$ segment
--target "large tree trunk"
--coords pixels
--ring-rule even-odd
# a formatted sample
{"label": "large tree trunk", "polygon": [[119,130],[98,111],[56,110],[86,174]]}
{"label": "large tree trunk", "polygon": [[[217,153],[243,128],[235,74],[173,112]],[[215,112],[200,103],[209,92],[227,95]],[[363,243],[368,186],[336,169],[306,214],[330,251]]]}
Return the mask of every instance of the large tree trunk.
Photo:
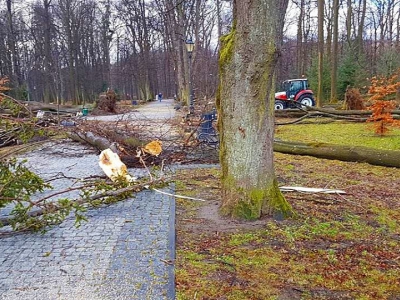
{"label": "large tree trunk", "polygon": [[300,5],[299,9],[300,11],[297,24],[297,53],[297,67],[298,77],[300,78],[304,73],[305,68],[304,67],[305,64],[304,59],[304,54],[303,33],[303,27],[305,11],[305,0],[300,0]]}
{"label": "large tree trunk", "polygon": [[375,165],[400,168],[400,151],[375,149],[358,146],[348,146],[320,143],[304,143],[296,142],[274,141],[274,151],[283,153],[299,155],[306,155],[321,158],[345,161],[364,162]]}
{"label": "large tree trunk", "polygon": [[333,46],[331,60],[331,93],[330,102],[332,103],[336,103],[338,99],[337,94],[337,81],[338,59],[338,39],[339,17],[339,8],[340,4],[339,0],[334,0],[333,3]]}
{"label": "large tree trunk", "polygon": [[45,78],[44,95],[43,99],[45,103],[49,103],[53,102],[56,98],[56,92],[54,82],[54,65],[52,57],[52,49],[51,30],[52,24],[50,8],[51,4],[51,0],[44,0],[43,2],[44,14],[43,19],[44,17],[44,46],[43,44],[44,50],[44,57],[46,69],[46,74],[44,74]]}
{"label": "large tree trunk", "polygon": [[18,90],[22,83],[22,80],[20,68],[20,63],[18,55],[17,46],[17,35],[14,29],[13,13],[12,8],[13,4],[11,0],[6,0],[7,8],[7,14],[8,36],[8,50],[11,56],[12,66],[12,73],[9,75],[12,75],[11,79],[14,89]]}
{"label": "large tree trunk", "polygon": [[220,85],[217,103],[219,113],[220,149],[220,158],[222,169],[222,188],[223,194],[222,213],[233,217],[249,219],[255,219],[263,215],[275,214],[282,216],[291,214],[292,210],[279,190],[274,170],[273,159],[274,106],[275,69],[279,53],[279,46],[282,41],[282,32],[284,16],[288,4],[287,0],[257,0],[253,1],[233,1],[233,28],[230,34],[222,38],[220,56]]}
{"label": "large tree trunk", "polygon": [[347,7],[346,26],[346,38],[347,42],[351,49],[352,41],[352,14],[353,16],[352,2],[351,0],[347,0]]}
{"label": "large tree trunk", "polygon": [[185,37],[184,26],[183,3],[181,1],[176,3],[170,0],[164,0],[167,13],[166,16],[167,23],[170,28],[169,29],[171,33],[171,41],[173,52],[174,58],[175,88],[175,93],[177,100],[183,104],[188,102],[189,96],[186,87],[187,86],[185,78],[185,65],[184,61],[185,57],[184,55],[186,50],[185,50],[183,45]]}
{"label": "large tree trunk", "polygon": [[364,27],[366,15],[367,2],[366,0],[362,0],[362,4],[361,15],[359,18],[359,22],[357,34],[356,39],[356,51],[358,55],[363,54],[364,50],[363,49],[363,33],[365,29]]}
{"label": "large tree trunk", "polygon": [[321,107],[322,106],[323,98],[323,72],[324,68],[323,64],[324,46],[324,27],[323,29],[324,23],[324,0],[318,0],[318,83],[317,100],[317,104],[316,102],[317,107]]}

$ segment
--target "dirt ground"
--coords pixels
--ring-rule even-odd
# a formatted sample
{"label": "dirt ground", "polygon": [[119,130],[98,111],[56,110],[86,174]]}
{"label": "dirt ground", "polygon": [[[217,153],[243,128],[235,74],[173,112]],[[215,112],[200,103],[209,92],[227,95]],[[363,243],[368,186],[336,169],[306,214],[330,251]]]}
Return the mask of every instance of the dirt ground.
{"label": "dirt ground", "polygon": [[363,164],[279,154],[275,155],[276,173],[280,185],[326,188],[345,190],[346,194],[309,194],[294,192],[284,194],[296,212],[296,217],[281,221],[266,217],[255,222],[239,221],[221,217],[218,211],[221,200],[218,169],[197,169],[181,171],[177,180],[178,193],[206,200],[205,202],[178,200],[177,269],[177,281],[178,299],[392,299],[400,299],[400,170]]}

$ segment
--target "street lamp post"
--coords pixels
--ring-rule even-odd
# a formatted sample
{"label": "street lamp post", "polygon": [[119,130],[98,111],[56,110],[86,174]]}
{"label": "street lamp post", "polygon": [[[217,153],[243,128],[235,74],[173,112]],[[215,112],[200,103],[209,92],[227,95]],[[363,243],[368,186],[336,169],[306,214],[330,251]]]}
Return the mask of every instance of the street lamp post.
{"label": "street lamp post", "polygon": [[188,54],[189,60],[189,97],[190,103],[189,110],[190,114],[194,113],[193,97],[191,77],[191,69],[192,53],[194,49],[194,43],[190,37],[189,39],[187,39],[185,43]]}

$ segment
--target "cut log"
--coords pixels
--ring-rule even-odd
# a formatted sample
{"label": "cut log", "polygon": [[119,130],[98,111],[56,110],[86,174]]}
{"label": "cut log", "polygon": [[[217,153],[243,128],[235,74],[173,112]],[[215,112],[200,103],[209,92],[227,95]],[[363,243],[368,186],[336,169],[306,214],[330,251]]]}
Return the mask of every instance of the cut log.
{"label": "cut log", "polygon": [[[76,141],[93,146],[95,148],[100,151],[110,148],[113,152],[118,153],[122,162],[129,168],[143,168],[143,161],[150,165],[160,165],[164,157],[155,156],[151,155],[142,155],[142,162],[138,159],[137,154],[137,149],[143,149],[148,142],[137,139],[131,137],[127,137],[128,143],[122,138],[117,140],[111,141],[109,139],[100,136],[89,131],[87,132],[80,132],[69,132],[68,135],[72,140]],[[128,152],[126,148],[121,152],[119,149],[118,145],[125,147],[125,146],[134,147],[133,151]]]}
{"label": "cut log", "polygon": [[68,135],[70,138],[74,140],[82,143],[86,143],[96,148],[97,150],[102,151],[108,148],[117,153],[118,151],[115,143],[110,142],[109,140],[103,137],[96,135],[91,132],[69,132]]}
{"label": "cut log", "polygon": [[306,155],[321,158],[336,160],[368,163],[374,165],[400,168],[400,151],[392,150],[382,150],[358,146],[347,146],[323,143],[303,143],[297,142],[275,141],[274,144],[274,151],[282,153],[298,155]]}

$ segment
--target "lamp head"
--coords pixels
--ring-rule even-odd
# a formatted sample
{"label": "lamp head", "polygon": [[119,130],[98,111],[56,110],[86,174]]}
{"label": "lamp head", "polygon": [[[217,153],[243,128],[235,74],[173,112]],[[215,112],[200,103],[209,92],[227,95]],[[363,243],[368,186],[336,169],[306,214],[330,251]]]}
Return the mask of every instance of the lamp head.
{"label": "lamp head", "polygon": [[191,54],[193,52],[194,48],[194,43],[190,37],[189,39],[187,39],[185,43],[186,47],[188,53]]}

